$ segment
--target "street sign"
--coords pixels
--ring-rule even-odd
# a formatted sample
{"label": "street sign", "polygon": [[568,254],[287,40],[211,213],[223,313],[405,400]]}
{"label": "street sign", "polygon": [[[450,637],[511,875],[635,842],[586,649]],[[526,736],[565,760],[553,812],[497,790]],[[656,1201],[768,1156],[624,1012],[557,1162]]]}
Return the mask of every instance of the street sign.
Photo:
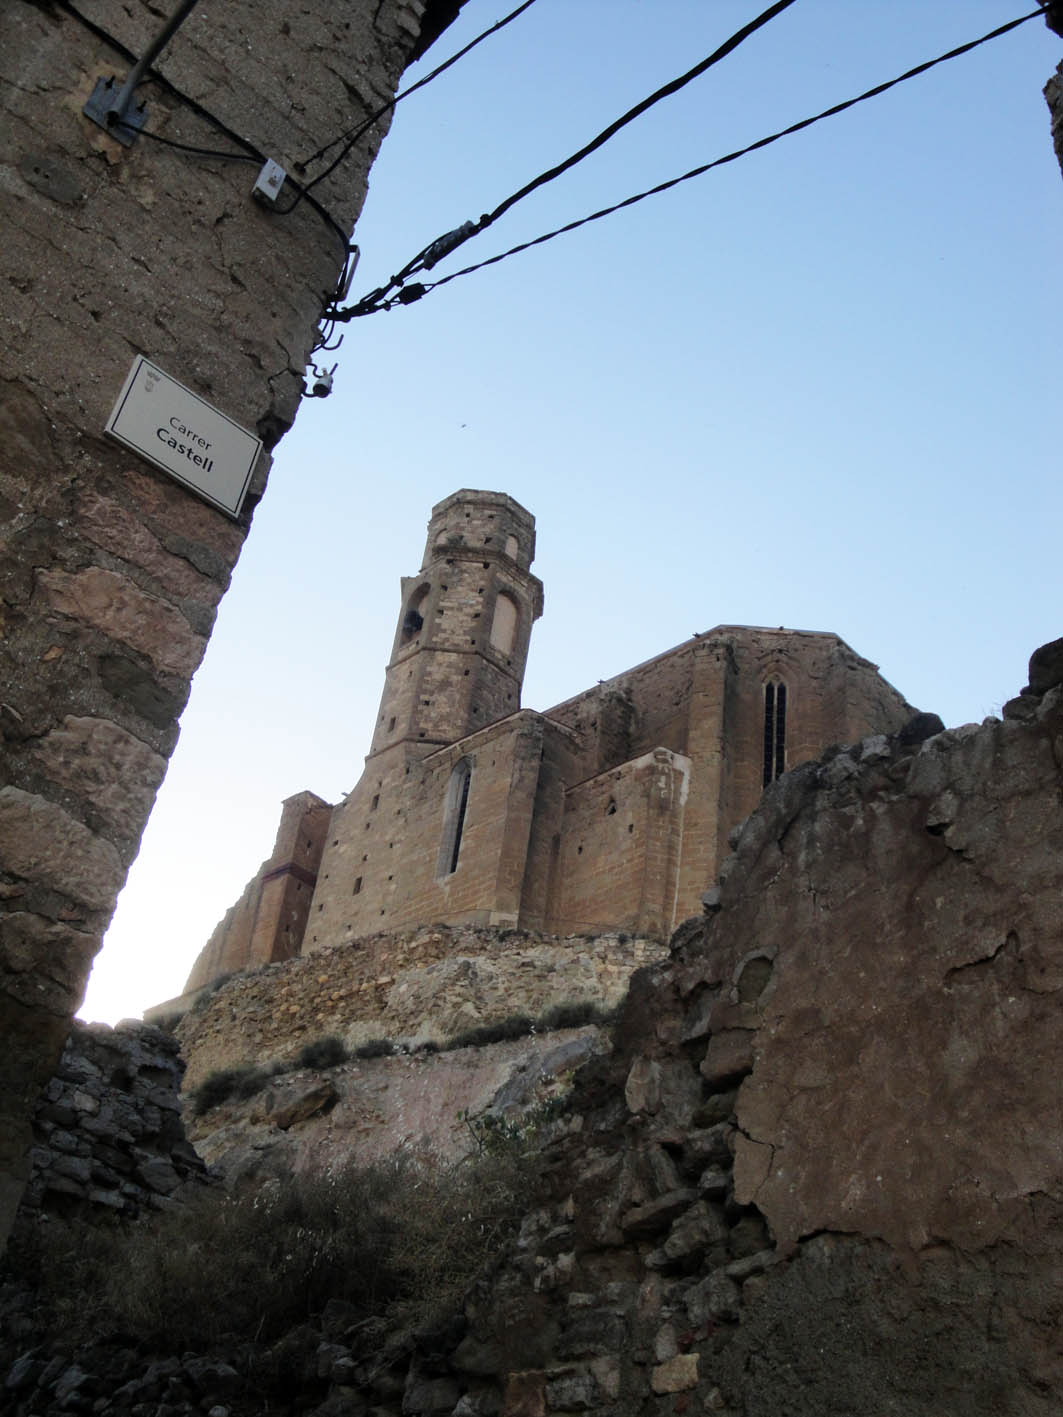
{"label": "street sign", "polygon": [[104,430],[232,518],[238,515],[263,443],[243,428],[140,355],[135,360]]}

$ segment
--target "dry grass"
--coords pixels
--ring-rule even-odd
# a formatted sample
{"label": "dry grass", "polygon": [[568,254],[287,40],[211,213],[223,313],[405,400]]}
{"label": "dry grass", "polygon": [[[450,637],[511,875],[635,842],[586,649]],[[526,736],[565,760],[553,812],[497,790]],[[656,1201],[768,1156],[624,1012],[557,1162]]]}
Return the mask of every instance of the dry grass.
{"label": "dry grass", "polygon": [[449,1167],[421,1164],[406,1157],[267,1187],[257,1195],[208,1192],[177,1211],[119,1229],[52,1240],[40,1268],[55,1324],[74,1336],[119,1330],[150,1346],[175,1352],[215,1345],[220,1339],[269,1342],[321,1313],[329,1299],[343,1300],[366,1339],[386,1329],[392,1337],[430,1326],[458,1310],[466,1290],[490,1263],[524,1210],[531,1183],[531,1166],[515,1144]]}

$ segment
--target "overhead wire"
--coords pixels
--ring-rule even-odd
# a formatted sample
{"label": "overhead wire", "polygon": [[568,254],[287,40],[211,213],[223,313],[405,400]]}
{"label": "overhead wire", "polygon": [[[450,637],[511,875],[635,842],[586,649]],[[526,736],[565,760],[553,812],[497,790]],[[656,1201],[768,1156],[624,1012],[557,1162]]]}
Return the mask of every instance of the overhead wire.
{"label": "overhead wire", "polygon": [[430,269],[453,250],[484,230],[519,201],[585,159],[652,106],[681,89],[726,57],[748,38],[797,1],[777,0],[773,4],[733,34],[721,45],[692,68],[656,90],[624,113],[582,147],[558,164],[537,176],[475,222],[469,221],[424,247],[385,285],[371,292],[355,306],[337,314],[336,318],[348,319],[399,303],[410,303],[431,287],[417,286],[402,290],[392,299],[388,299],[391,291],[403,286],[408,277],[422,269]]}
{"label": "overhead wire", "polygon": [[[303,172],[339,143],[344,143],[343,149],[331,164],[304,186],[304,194],[327,178],[346,157],[361,137],[400,102],[424,87],[450,68],[482,42],[509,24],[533,4],[536,0],[524,0],[521,4],[491,27],[485,30],[425,76],[384,103],[359,125],[332,139],[305,160],[295,163],[295,170]],[[280,213],[285,216],[297,203]]]}
{"label": "overhead wire", "polygon": [[[406,277],[430,263],[415,264],[433,247],[428,247],[384,287],[372,292],[354,305],[330,313],[334,322],[347,322],[356,317],[414,302],[428,292],[593,222],[602,219],[772,144],[884,93],[894,87],[1004,35],[1032,19],[1045,16],[1042,8],[1000,26],[977,39],[959,46],[933,59],[922,63],[887,81],[743,147],[590,214],[582,217],[484,260],[427,283],[404,284]],[[519,193],[494,210],[499,213],[513,205]],[[537,180],[523,189],[523,193],[543,184]],[[484,228],[478,225],[471,235]]]}

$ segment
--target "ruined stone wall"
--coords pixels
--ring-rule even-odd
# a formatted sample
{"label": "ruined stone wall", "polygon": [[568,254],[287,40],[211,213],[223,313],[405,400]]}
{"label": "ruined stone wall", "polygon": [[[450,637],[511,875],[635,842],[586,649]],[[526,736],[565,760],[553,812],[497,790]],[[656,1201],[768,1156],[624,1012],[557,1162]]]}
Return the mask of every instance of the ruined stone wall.
{"label": "ruined stone wall", "polygon": [[[724,869],[709,918],[687,922],[672,941],[671,958],[635,977],[610,1060],[593,1063],[577,1081],[569,1130],[541,1157],[542,1193],[488,1283],[470,1296],[448,1355],[432,1354],[431,1375],[453,1400],[512,1416],[580,1411],[626,1414],[720,1413],[724,1417],[822,1417],[823,1412],[1050,1417],[1063,1394],[1063,1356],[1056,1319],[1063,1296],[1063,1126],[1056,1082],[1063,1060],[1057,1013],[1063,961],[1059,906],[1063,877],[1063,640],[1033,657],[1029,687],[996,719],[925,737],[876,735],[779,779],[746,824]],[[433,1412],[423,1355],[415,1355],[406,1377],[404,1409]]]}
{"label": "ruined stone wall", "polygon": [[[269,457],[261,459],[242,518],[232,521],[101,434],[135,353],[142,353],[272,446],[295,416],[302,370],[325,294],[335,285],[384,120],[339,170],[286,218],[258,206],[249,195],[260,161],[200,160],[144,136],[127,149],[81,115],[98,77],[125,73],[161,26],[157,8],[98,0],[85,19],[72,7],[11,1],[0,15],[0,56],[5,124],[3,273],[5,295],[0,335],[0,507],[4,550],[0,563],[2,784],[0,788],[0,906],[3,910],[0,1009],[5,1085],[0,1114],[0,1235],[5,1234],[26,1174],[30,1107],[53,1068],[176,738],[177,721],[265,479]],[[288,168],[392,94],[420,28],[421,0],[329,6],[313,0],[295,15],[284,4],[235,2],[194,10],[160,57],[137,99],[148,100],[147,130],[180,143],[238,154],[267,153]]]}
{"label": "ruined stone wall", "polygon": [[613,1008],[623,996],[633,970],[661,957],[665,947],[656,942],[612,934],[591,938],[537,935],[517,930],[440,926],[377,935],[232,978],[214,993],[204,996],[179,1024],[177,1032],[188,1067],[186,1085],[193,1088],[213,1069],[247,1063],[261,1064],[294,1057],[305,1044],[334,1033],[353,1048],[383,1036],[410,1047],[444,1041],[469,1028],[524,1013],[534,1018],[551,1005],[576,1001]]}
{"label": "ruined stone wall", "polygon": [[34,1110],[32,1170],[18,1214],[16,1232],[36,1226],[42,1216],[132,1216],[161,1207],[188,1182],[202,1178],[206,1167],[186,1138],[182,1117],[180,1090],[184,1067],[174,1038],[148,1026],[128,1021],[116,1029],[74,1022],[54,1077],[48,1082]]}

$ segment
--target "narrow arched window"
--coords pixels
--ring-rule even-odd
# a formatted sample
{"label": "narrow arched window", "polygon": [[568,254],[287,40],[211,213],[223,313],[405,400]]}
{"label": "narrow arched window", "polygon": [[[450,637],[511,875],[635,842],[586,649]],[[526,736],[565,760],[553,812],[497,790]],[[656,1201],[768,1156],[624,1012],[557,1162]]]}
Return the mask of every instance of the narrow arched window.
{"label": "narrow arched window", "polygon": [[423,607],[431,586],[422,585],[417,590],[408,603],[403,619],[401,628],[400,645],[405,645],[411,642],[419,633],[423,626]]}
{"label": "narrow arched window", "polygon": [[466,815],[471,780],[472,764],[468,759],[462,759],[454,768],[449,779],[445,797],[442,831],[437,869],[437,877],[450,876],[457,870]]}
{"label": "narrow arched window", "polygon": [[512,652],[515,641],[519,615],[517,604],[508,594],[500,593],[496,600],[490,635],[490,644],[504,656]]}
{"label": "narrow arched window", "polygon": [[785,683],[770,680],[764,687],[763,781],[765,786],[786,772],[785,744],[786,738],[787,690]]}

